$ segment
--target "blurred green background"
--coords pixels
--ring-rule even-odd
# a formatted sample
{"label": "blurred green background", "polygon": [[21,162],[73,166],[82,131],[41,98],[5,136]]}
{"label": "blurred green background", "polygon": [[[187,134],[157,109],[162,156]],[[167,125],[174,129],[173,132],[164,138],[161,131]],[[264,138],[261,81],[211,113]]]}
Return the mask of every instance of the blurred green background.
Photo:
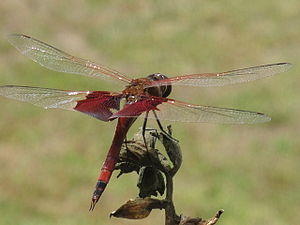
{"label": "blurred green background", "polygon": [[[139,77],[158,72],[171,76],[204,72],[217,72],[263,64],[288,61],[294,64],[291,70],[283,74],[252,83],[216,88],[175,88],[171,97],[193,103],[250,110],[263,112],[272,116],[272,121],[266,124],[248,125],[222,125],[173,123],[174,136],[180,140],[184,158],[183,166],[176,177],[174,198],[178,213],[208,218],[221,208],[226,210],[219,224],[227,225],[238,224],[300,224],[299,214],[300,208],[300,142],[299,138],[300,120],[299,90],[300,24],[300,2],[296,0],[250,1],[233,0],[223,1],[210,0],[202,1],[129,1],[37,0],[0,0],[0,84],[28,85],[71,90],[120,90],[115,85],[104,81],[49,71],[18,53],[5,39],[5,33],[24,33],[49,43],[72,54],[107,65],[133,77]],[[136,196],[136,176],[130,174],[115,180],[115,174],[93,214],[88,212],[91,195],[100,167],[111,142],[116,122],[104,123],[79,113],[56,110],[47,111],[28,104],[1,98],[0,125],[0,224],[45,225],[106,224],[134,224],[163,224],[163,211],[154,211],[147,219],[136,221],[108,218],[109,213],[125,201]],[[142,123],[141,118],[132,129],[131,134],[135,132]]]}

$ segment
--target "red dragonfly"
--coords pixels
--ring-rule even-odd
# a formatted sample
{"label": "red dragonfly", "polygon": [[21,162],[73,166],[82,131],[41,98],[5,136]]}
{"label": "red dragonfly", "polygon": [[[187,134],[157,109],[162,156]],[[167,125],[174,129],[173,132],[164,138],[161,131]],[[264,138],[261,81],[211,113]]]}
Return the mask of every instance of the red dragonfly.
{"label": "red dragonfly", "polygon": [[13,34],[8,37],[9,42],[23,54],[46,68],[56,71],[77,74],[124,83],[126,86],[124,90],[119,92],[99,91],[69,91],[36,87],[20,86],[8,85],[0,86],[0,95],[10,98],[31,103],[46,109],[57,108],[82,112],[103,121],[110,121],[118,118],[118,121],[113,141],[101,170],[92,198],[91,206],[90,210],[94,209],[95,205],[99,199],[109,181],[118,159],[121,146],[129,129],[133,123],[142,113],[146,113],[144,127],[146,126],[147,118],[162,119],[172,121],[241,124],[250,124],[270,121],[270,117],[264,114],[256,112],[191,104],[172,99],[166,98],[171,92],[173,86],[193,86],[200,87],[221,86],[230,84],[246,82],[266,77],[283,72],[290,68],[292,64],[286,63],[279,63],[264,65],[218,73],[208,73],[179,76],[168,78],[164,74],[156,73],[148,76],[144,78],[132,79],[117,71],[103,65],[97,64],[91,61],[75,57],[45,43],[28,36],[21,34]]}

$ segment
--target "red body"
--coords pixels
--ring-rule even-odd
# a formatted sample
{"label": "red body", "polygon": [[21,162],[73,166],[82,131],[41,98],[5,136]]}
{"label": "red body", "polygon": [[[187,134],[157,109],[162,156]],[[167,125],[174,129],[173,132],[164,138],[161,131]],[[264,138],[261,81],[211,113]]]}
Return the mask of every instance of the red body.
{"label": "red body", "polygon": [[101,169],[101,170],[96,187],[92,200],[91,208],[92,210],[99,199],[111,177],[113,170],[114,172],[115,164],[118,163],[120,150],[126,135],[129,129],[135,120],[135,118],[119,118],[118,121],[114,137],[106,158]]}
{"label": "red body", "polygon": [[135,120],[135,118],[119,118],[118,121],[114,137],[112,143],[112,144],[109,150],[106,158],[101,170],[101,173],[98,179],[98,181],[102,181],[108,183],[108,182],[117,162],[118,163],[120,150],[127,133],[129,129]]}

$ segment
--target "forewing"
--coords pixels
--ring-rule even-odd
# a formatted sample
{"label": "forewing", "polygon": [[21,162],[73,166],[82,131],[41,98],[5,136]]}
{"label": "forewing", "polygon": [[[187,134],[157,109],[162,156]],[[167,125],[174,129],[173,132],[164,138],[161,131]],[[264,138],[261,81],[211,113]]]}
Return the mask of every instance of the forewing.
{"label": "forewing", "polygon": [[218,73],[212,73],[196,74],[188,75],[173,77],[168,79],[157,81],[153,81],[148,87],[154,86],[169,85],[197,86],[201,87],[220,86],[251,81],[264,78],[279,73],[285,72],[291,67],[291,63],[277,63],[271,64],[263,65],[241,69]]}
{"label": "forewing", "polygon": [[112,114],[111,109],[119,110],[119,104],[121,96],[119,94],[115,94],[108,92],[103,92],[97,91],[93,92],[87,91],[68,91],[36,87],[20,86],[15,86],[9,85],[7,86],[0,86],[0,95],[9,98],[25,102],[28,102],[34,105],[42,107],[46,109],[55,108],[75,111],[79,111],[94,117],[101,120],[107,121]]}
{"label": "forewing", "polygon": [[52,46],[28,36],[21,34],[13,34],[8,36],[9,42],[20,51],[20,52],[34,61],[47,68],[56,71],[77,74],[104,79],[116,78],[114,79],[129,83],[131,79],[117,71],[103,65],[98,65],[91,61],[75,57],[56,48]]}

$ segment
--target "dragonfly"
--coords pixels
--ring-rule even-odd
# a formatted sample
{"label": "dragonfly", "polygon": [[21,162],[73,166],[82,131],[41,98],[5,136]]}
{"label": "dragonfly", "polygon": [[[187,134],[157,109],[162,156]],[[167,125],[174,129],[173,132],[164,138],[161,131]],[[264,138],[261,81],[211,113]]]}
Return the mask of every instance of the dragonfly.
{"label": "dragonfly", "polygon": [[291,63],[277,63],[257,66],[217,73],[205,73],[177,76],[168,78],[165,74],[155,73],[142,78],[133,79],[118,71],[94,62],[73,56],[48,44],[23,34],[12,34],[7,37],[9,42],[24,55],[42,66],[55,71],[81,75],[108,80],[125,85],[124,89],[118,92],[104,91],[74,91],[25,86],[5,85],[0,87],[0,95],[9,98],[25,102],[48,109],[56,108],[81,112],[102,121],[108,121],[117,120],[116,130],[111,145],[99,174],[91,202],[90,210],[93,210],[105,189],[111,177],[118,159],[121,147],[131,126],[140,115],[145,113],[144,129],[148,118],[156,119],[160,128],[163,130],[160,120],[191,122],[197,122],[232,124],[250,124],[270,121],[270,117],[262,113],[257,112],[192,104],[168,98],[174,86],[212,87],[252,81],[287,71],[291,67]]}

